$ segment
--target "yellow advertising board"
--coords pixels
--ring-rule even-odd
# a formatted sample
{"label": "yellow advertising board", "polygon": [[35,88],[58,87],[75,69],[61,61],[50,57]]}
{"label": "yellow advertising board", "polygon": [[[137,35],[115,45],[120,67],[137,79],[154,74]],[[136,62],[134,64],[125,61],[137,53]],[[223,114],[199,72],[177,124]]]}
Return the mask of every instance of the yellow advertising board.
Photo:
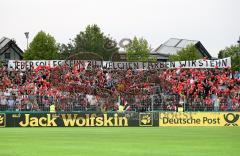
{"label": "yellow advertising board", "polygon": [[240,113],[238,112],[163,112],[159,113],[159,125],[160,127],[167,126],[240,126]]}
{"label": "yellow advertising board", "polygon": [[2,113],[0,113],[0,127],[5,127],[6,125],[6,115]]}

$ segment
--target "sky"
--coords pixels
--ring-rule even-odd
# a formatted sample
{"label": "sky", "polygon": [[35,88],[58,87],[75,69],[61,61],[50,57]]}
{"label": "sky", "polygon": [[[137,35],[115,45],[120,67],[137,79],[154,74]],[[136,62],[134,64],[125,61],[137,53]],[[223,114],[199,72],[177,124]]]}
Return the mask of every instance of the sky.
{"label": "sky", "polygon": [[123,38],[143,37],[147,40],[153,49],[156,48],[170,38],[180,38],[194,40],[198,40],[202,43],[212,56],[217,56],[219,50],[236,43],[240,35],[240,0],[0,0],[0,38],[4,36],[15,39],[21,49],[26,49],[26,40],[24,32],[30,32],[30,42],[40,29],[54,36],[58,43],[68,43],[69,39],[73,39],[80,31],[84,31],[87,25],[92,24],[97,24],[106,35],[110,34],[111,37],[119,41]]}

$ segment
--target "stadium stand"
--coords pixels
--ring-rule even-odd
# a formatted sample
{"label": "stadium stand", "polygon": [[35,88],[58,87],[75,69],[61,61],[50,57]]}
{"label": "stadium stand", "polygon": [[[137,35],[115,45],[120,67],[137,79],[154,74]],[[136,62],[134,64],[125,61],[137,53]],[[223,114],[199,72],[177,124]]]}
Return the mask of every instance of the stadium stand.
{"label": "stadium stand", "polygon": [[146,71],[140,70],[130,70],[132,69],[117,71],[113,70],[109,71],[104,71],[98,68],[92,70],[78,69],[74,67],[64,66],[52,68],[45,66],[39,66],[35,71],[8,71],[6,67],[0,68],[0,111],[49,111],[49,107],[53,102],[56,106],[56,111],[66,112],[71,111],[117,111],[120,104],[123,106],[125,111],[145,111],[160,110],[177,111],[179,106],[184,107],[184,111],[240,111],[240,72],[231,72],[229,68],[221,69],[216,68],[214,69],[170,69]]}

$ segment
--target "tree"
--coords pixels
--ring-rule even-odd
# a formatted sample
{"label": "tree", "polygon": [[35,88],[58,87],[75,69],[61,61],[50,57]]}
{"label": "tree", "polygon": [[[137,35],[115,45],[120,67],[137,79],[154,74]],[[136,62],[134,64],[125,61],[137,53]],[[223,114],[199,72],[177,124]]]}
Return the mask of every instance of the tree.
{"label": "tree", "polygon": [[222,50],[220,50],[218,54],[218,58],[222,58],[220,59],[224,58],[224,51]]}
{"label": "tree", "polygon": [[130,44],[126,47],[127,56],[127,60],[130,61],[149,61],[151,48],[150,47],[148,44],[147,40],[146,39],[134,37],[134,38]]}
{"label": "tree", "polygon": [[4,67],[3,66],[2,59],[0,59],[0,68]]}
{"label": "tree", "polygon": [[177,61],[192,60],[196,60],[201,58],[201,54],[200,56],[199,52],[193,44],[188,45],[186,48],[184,48],[177,52],[178,53],[174,55],[170,55],[169,58],[170,61]]}
{"label": "tree", "polygon": [[93,52],[100,56],[105,60],[110,60],[113,53],[118,51],[117,44],[113,39],[109,37],[104,35],[104,34],[96,24],[92,25],[89,25],[87,26],[85,31],[82,31],[75,37],[74,42],[75,52]]}
{"label": "tree", "polygon": [[34,38],[32,42],[30,43],[29,47],[26,51],[23,56],[25,60],[45,60],[58,59],[58,47],[54,38],[49,34],[44,33],[46,32],[40,31]]}
{"label": "tree", "polygon": [[238,45],[232,45],[229,47],[227,47],[219,52],[218,55],[218,57],[219,59],[227,57],[231,57],[232,66],[232,70],[240,70],[240,46]]}
{"label": "tree", "polygon": [[76,54],[76,50],[73,44],[71,43],[73,42],[71,42],[67,44],[63,44],[59,45],[60,55],[60,59],[66,59],[70,57],[71,56]]}

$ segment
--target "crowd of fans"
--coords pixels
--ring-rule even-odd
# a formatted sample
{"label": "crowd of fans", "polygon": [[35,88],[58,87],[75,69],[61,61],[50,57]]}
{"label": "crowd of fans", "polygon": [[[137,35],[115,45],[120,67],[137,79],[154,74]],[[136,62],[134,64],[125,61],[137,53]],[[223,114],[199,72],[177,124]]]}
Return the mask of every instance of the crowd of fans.
{"label": "crowd of fans", "polygon": [[223,69],[169,69],[149,71],[143,70],[111,70],[105,71],[100,68],[95,68],[91,70],[86,70],[77,66],[71,67],[64,65],[53,68],[46,66],[39,66],[34,70],[24,71],[8,71],[6,67],[0,68],[0,111],[47,111],[53,102],[56,106],[57,111],[117,111],[120,104],[123,105],[127,111],[140,111],[163,110],[176,111],[178,107],[183,106],[188,111],[211,111],[215,110],[228,111],[240,111],[240,74],[236,72],[232,73],[229,68]]}
{"label": "crowd of fans", "polygon": [[185,109],[191,111],[197,110],[208,111],[214,110],[219,111],[217,110],[226,111],[240,111],[240,76],[238,72],[232,73],[229,68],[223,69],[215,69],[187,69],[167,70],[163,72],[160,76],[160,83],[164,91],[165,92],[169,92],[174,93],[180,96],[179,104],[184,105]]}

